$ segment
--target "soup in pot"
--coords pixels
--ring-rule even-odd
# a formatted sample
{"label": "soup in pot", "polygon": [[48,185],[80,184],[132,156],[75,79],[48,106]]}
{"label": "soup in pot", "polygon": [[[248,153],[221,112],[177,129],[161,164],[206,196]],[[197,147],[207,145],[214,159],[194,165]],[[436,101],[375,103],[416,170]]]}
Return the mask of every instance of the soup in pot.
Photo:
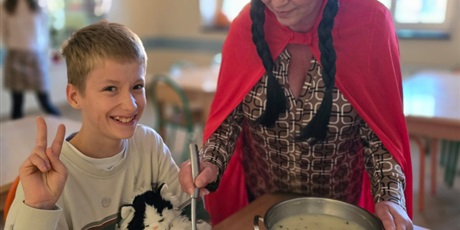
{"label": "soup in pot", "polygon": [[273,230],[320,230],[365,230],[362,226],[355,222],[351,221],[338,217],[329,215],[311,214],[300,214],[290,217],[284,218],[274,224],[270,229]]}

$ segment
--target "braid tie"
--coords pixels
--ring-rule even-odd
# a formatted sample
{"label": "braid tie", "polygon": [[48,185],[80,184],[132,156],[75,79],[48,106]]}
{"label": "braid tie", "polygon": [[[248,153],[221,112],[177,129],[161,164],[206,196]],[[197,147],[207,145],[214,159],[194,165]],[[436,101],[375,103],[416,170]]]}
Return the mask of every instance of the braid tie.
{"label": "braid tie", "polygon": [[264,29],[265,15],[265,4],[260,0],[252,0],[251,3],[250,15],[252,22],[251,30],[253,43],[255,44],[258,54],[261,59],[267,75],[267,92],[266,109],[263,113],[257,120],[257,122],[266,127],[270,127],[274,125],[275,122],[278,118],[280,113],[286,111],[286,99],[282,88],[276,79],[273,74],[274,63],[268,44],[265,39]]}
{"label": "braid tie", "polygon": [[303,128],[300,134],[295,140],[302,141],[309,140],[310,144],[313,145],[320,141],[325,141],[327,136],[328,126],[331,114],[333,97],[333,89],[335,84],[336,64],[336,53],[333,44],[332,30],[334,25],[334,19],[338,11],[339,5],[338,0],[328,0],[323,12],[323,17],[318,28],[319,48],[321,53],[322,77],[325,87],[324,96],[319,108],[316,113],[307,126]]}

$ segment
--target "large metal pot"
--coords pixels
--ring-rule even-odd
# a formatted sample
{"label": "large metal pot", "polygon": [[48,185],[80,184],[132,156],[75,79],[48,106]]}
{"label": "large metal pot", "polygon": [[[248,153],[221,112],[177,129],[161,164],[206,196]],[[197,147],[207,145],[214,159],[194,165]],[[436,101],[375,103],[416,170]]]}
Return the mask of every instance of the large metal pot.
{"label": "large metal pot", "polygon": [[296,198],[281,202],[273,206],[268,210],[263,218],[257,214],[254,218],[254,229],[259,230],[259,222],[262,222],[268,230],[273,229],[275,224],[281,220],[286,218],[303,214],[314,214],[335,216],[360,225],[365,229],[374,230],[384,230],[383,226],[380,220],[368,211],[357,206],[340,201],[326,198],[306,197],[302,198]]}

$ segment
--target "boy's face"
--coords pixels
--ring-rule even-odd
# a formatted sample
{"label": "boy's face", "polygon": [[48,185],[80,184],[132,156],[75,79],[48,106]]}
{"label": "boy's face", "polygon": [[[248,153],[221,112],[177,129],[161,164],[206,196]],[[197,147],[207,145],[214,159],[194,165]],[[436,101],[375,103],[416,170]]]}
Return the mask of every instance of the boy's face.
{"label": "boy's face", "polygon": [[108,59],[104,64],[98,66],[88,74],[85,85],[85,92],[80,92],[76,89],[74,95],[71,99],[78,100],[78,103],[74,103],[73,107],[81,110],[82,116],[82,132],[95,138],[123,139],[130,138],[133,134],[137,124],[143,112],[146,102],[144,84],[145,67],[136,62],[119,63]]}

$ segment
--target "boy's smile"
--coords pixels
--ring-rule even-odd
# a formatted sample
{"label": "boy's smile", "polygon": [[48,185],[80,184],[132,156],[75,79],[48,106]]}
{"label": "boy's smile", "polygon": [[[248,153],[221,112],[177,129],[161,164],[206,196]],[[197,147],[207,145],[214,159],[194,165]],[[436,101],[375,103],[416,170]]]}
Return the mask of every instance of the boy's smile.
{"label": "boy's smile", "polygon": [[[81,110],[83,124],[79,134],[84,134],[86,147],[90,143],[94,143],[93,148],[98,149],[99,152],[108,152],[107,150],[119,146],[120,141],[131,137],[142,114],[146,103],[144,84],[145,67],[137,62],[126,62],[124,63],[108,60],[97,66],[89,73],[86,80],[84,92],[75,91],[74,96],[69,100],[75,100],[74,107]],[[113,153],[117,153],[116,149],[112,149]],[[104,151],[98,148],[104,147]],[[78,138],[78,133],[74,138]]]}

